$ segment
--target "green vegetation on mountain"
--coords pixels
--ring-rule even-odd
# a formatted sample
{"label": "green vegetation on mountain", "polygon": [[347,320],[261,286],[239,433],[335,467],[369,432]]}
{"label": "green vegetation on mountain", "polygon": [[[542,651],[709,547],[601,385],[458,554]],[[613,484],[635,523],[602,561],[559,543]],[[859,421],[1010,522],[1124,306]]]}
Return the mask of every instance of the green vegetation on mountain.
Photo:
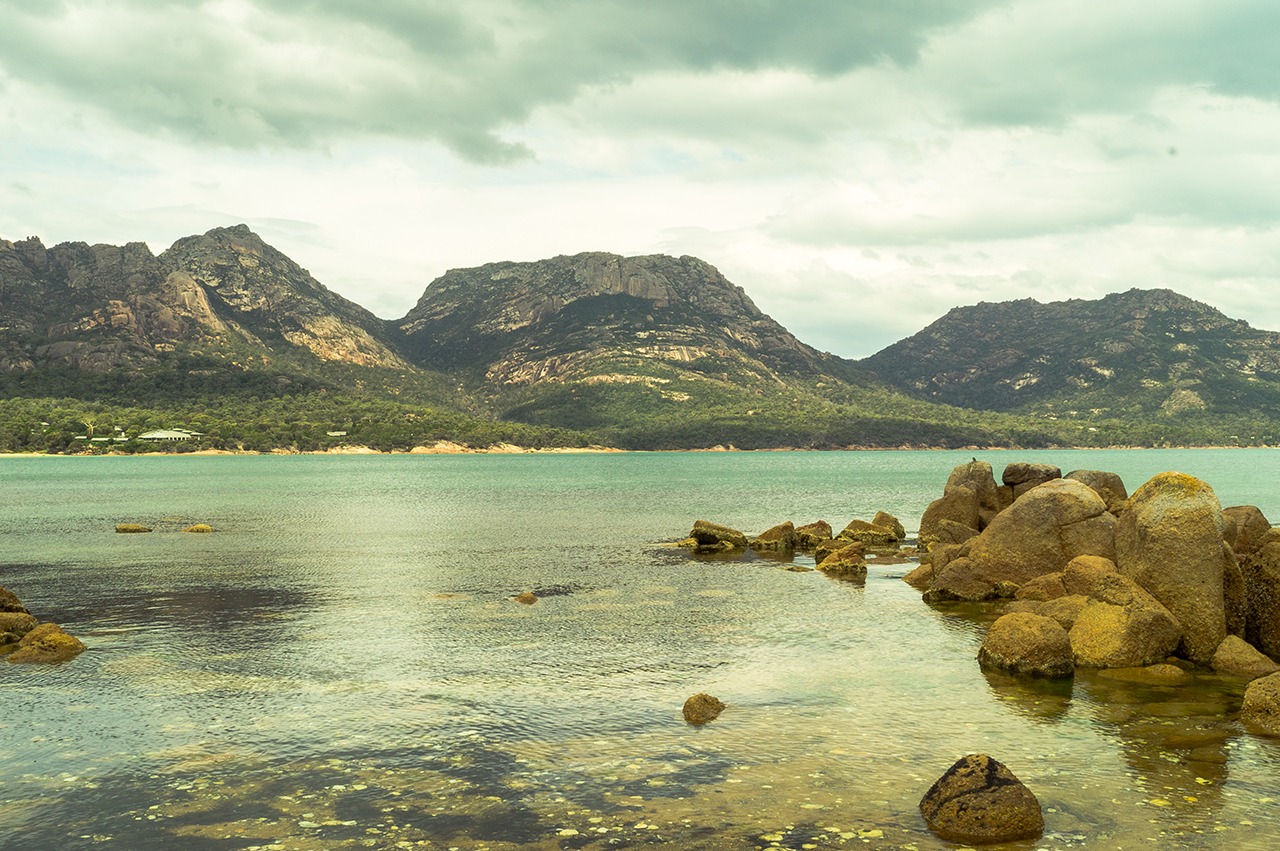
{"label": "green vegetation on mountain", "polygon": [[328,289],[242,225],[180,240],[158,257],[140,243],[116,246],[0,241],[0,451],[151,451],[136,435],[152,429],[175,427],[200,434],[167,449],[319,450],[351,443],[398,451],[446,440],[476,446],[506,443],[545,447],[608,445],[631,449],[1006,445],[1036,447],[1280,443],[1280,370],[1277,338],[1168,291],[1133,291],[1094,302],[1016,302],[957,309],[918,334],[859,364],[815,351],[768,317],[714,268],[696,258],[592,253],[450,271],[428,286],[415,308],[400,321],[383,321]]}

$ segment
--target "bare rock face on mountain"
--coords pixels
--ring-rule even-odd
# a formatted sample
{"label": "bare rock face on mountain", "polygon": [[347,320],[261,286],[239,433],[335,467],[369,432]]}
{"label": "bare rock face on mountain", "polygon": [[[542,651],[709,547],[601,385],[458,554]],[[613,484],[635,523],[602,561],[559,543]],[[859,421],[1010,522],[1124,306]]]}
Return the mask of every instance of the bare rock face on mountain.
{"label": "bare rock face on mountain", "polygon": [[398,323],[406,338],[406,350],[421,364],[440,369],[467,369],[503,385],[528,385],[574,377],[650,383],[656,380],[641,367],[645,362],[692,366],[708,373],[752,377],[759,382],[778,383],[780,374],[818,375],[851,370],[850,363],[807,347],[769,317],[713,267],[697,258],[661,256],[624,257],[603,253],[587,253],[528,263],[507,262],[450,271],[430,284],[414,308]]}
{"label": "bare rock face on mountain", "polygon": [[401,360],[381,338],[388,333],[384,322],[362,308],[327,289],[302,268],[243,225],[209,231],[203,235],[180,239],[160,258],[180,270],[205,289],[225,317],[251,335],[268,339],[277,337],[307,349],[322,359],[368,366],[404,366]]}

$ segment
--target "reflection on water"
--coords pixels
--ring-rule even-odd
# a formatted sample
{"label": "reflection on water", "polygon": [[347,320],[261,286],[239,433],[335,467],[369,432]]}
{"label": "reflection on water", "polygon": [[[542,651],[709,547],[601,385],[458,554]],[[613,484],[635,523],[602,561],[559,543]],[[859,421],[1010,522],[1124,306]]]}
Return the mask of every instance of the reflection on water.
{"label": "reflection on water", "polygon": [[[564,848],[951,847],[928,834],[916,808],[923,791],[962,754],[989,751],[1030,785],[1046,807],[1047,837],[1011,848],[1110,847],[1271,848],[1280,832],[1280,747],[1239,728],[1242,683],[1197,672],[1179,684],[1136,682],[1117,674],[1081,672],[1071,684],[984,675],[974,659],[990,610],[925,606],[901,579],[903,565],[872,563],[865,585],[835,581],[807,568],[810,558],[703,559],[664,545],[702,515],[756,531],[786,519],[844,521],[882,509],[916,519],[956,461],[947,453],[810,454],[754,456],[51,459],[0,460],[8,500],[0,505],[0,580],[43,618],[60,621],[92,648],[73,663],[52,669],[0,665],[0,848]],[[704,690],[729,704],[716,722],[693,729],[679,717],[684,698]],[[152,535],[114,535],[121,519],[155,524]],[[182,535],[179,523],[212,522],[215,535]],[[529,607],[511,598],[530,589],[542,599]]]}

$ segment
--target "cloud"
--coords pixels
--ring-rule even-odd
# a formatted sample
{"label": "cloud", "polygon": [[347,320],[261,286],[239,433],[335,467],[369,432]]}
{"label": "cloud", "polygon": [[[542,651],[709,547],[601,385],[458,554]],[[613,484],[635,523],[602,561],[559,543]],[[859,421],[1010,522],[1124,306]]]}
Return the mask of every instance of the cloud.
{"label": "cloud", "polygon": [[360,5],[338,0],[223,0],[212,2],[141,0],[65,0],[52,4],[0,0],[0,71],[145,133],[164,132],[184,141],[238,147],[323,145],[357,135],[436,140],[473,162],[500,163],[532,155],[528,149],[503,137],[506,130],[525,121],[539,106],[569,102],[591,87],[624,84],[653,72],[790,69],[821,78],[878,62],[910,63],[935,29],[962,21],[982,5],[966,0],[921,0],[897,4],[812,0],[802,10],[781,0],[755,2],[662,0],[641,4],[619,0],[479,0],[466,4],[401,0]]}

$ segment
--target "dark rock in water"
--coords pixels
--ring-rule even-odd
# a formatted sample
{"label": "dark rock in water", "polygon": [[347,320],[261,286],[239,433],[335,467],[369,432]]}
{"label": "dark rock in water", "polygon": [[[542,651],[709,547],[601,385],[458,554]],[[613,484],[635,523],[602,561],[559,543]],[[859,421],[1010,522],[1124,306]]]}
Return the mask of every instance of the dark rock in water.
{"label": "dark rock in water", "polygon": [[1105,471],[1089,470],[1076,470],[1066,474],[1064,477],[1082,482],[1097,492],[1107,505],[1107,510],[1117,516],[1127,508],[1128,493],[1121,477],[1117,474]]}
{"label": "dark rock in water", "polygon": [[540,598],[532,592],[524,592],[513,598],[516,602],[526,605],[532,605],[538,602]]}
{"label": "dark rock in water", "polygon": [[733,528],[703,520],[697,520],[692,529],[689,536],[698,542],[699,547],[711,547],[727,549],[746,549],[749,542],[743,533]]}
{"label": "dark rock in water", "polygon": [[825,541],[831,540],[833,536],[831,527],[824,519],[795,528],[798,548],[804,550],[812,550]]}
{"label": "dark rock in water", "polygon": [[115,531],[122,534],[141,533],[148,533],[154,530],[150,527],[135,523],[121,523],[116,525]]}
{"label": "dark rock in water", "polygon": [[13,642],[15,642],[31,631],[39,623],[35,617],[26,612],[4,611],[0,613],[0,634],[10,634],[14,636]]}
{"label": "dark rock in water", "polygon": [[841,579],[853,581],[865,581],[867,570],[862,543],[852,543],[832,553],[823,559],[817,566],[819,570],[830,576]]}
{"label": "dark rock in water", "polygon": [[1022,462],[1017,462],[1007,465],[1002,475],[1002,483],[1011,488],[1015,500],[1026,492],[1039,485],[1052,480],[1062,478],[1061,470],[1057,466],[1045,464],[1038,464]]}
{"label": "dark rock in water", "polygon": [[891,546],[901,539],[891,528],[880,526],[857,519],[853,519],[836,538],[853,542],[860,542],[869,547],[886,547]]}
{"label": "dark rock in water", "polygon": [[815,548],[814,553],[815,563],[820,566],[827,558],[837,552],[852,548],[858,548],[859,557],[865,553],[865,547],[860,543],[853,543],[843,539],[832,538],[822,542]]}
{"label": "dark rock in water", "polygon": [[1004,765],[984,754],[972,754],[958,761],[929,789],[920,803],[920,809],[930,829],[943,839],[958,843],[981,844],[1036,838],[1043,832],[1044,824],[1040,804],[1034,794]]}
{"label": "dark rock in water", "polygon": [[760,551],[788,552],[794,550],[797,546],[798,541],[795,527],[790,520],[769,529],[750,541],[751,548]]}
{"label": "dark rock in water", "polygon": [[28,614],[28,610],[24,607],[18,597],[10,591],[2,586],[0,586],[0,612],[14,612]]}
{"label": "dark rock in water", "polygon": [[1041,615],[1024,612],[1015,612],[1002,616],[991,625],[979,651],[978,660],[983,669],[992,668],[1013,673],[1056,678],[1071,676],[1075,672],[1071,644],[1067,633],[1056,620]]}
{"label": "dark rock in water", "polygon": [[873,517],[871,523],[875,526],[889,529],[893,532],[896,541],[900,541],[906,538],[905,526],[894,516],[886,512],[880,511]]}
{"label": "dark rock in water", "polygon": [[693,725],[702,725],[718,717],[727,706],[718,699],[706,693],[698,693],[688,698],[683,706],[682,713],[686,722]]}
{"label": "dark rock in water", "polygon": [[7,657],[10,663],[56,663],[72,659],[85,649],[85,645],[53,623],[43,623],[30,630],[20,641],[17,649]]}
{"label": "dark rock in water", "polygon": [[1280,672],[1252,680],[1246,689],[1240,715],[1240,719],[1246,726],[1273,736],[1280,736]]}
{"label": "dark rock in water", "polygon": [[1188,682],[1192,679],[1191,675],[1181,668],[1175,665],[1166,663],[1161,663],[1142,667],[1120,668],[1108,669],[1100,672],[1099,676],[1103,678],[1150,685],[1176,685]]}
{"label": "dark rock in water", "polygon": [[[1275,662],[1239,637],[1234,635],[1228,635],[1219,647],[1212,658],[1210,665],[1216,671],[1246,677],[1252,679],[1280,672],[1280,665]],[[0,620],[0,629],[4,623]]]}

